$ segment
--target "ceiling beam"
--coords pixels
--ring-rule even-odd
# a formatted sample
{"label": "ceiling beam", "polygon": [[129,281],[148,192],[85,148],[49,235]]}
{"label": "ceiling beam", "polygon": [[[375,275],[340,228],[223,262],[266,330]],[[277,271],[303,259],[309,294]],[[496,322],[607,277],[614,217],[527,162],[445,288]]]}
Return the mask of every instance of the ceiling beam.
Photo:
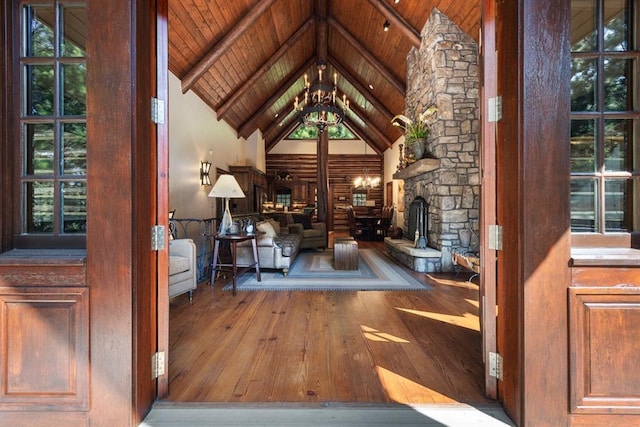
{"label": "ceiling beam", "polygon": [[328,19],[328,23],[345,39],[355,48],[372,67],[387,79],[389,83],[393,85],[404,97],[406,93],[406,89],[404,84],[399,80],[381,63],[373,56],[367,48],[363,45],[346,29],[336,20],[331,15]]}
{"label": "ceiling beam", "polygon": [[219,42],[212,46],[208,53],[195,64],[186,74],[182,80],[182,92],[186,93],[202,76],[243,34],[265,11],[267,11],[276,0],[256,0],[252,9],[232,28],[227,33]]}
{"label": "ceiling beam", "polygon": [[343,66],[335,58],[331,57],[329,62],[340,75],[345,79],[359,92],[367,99],[376,110],[391,120],[394,116],[376,96],[369,90],[353,75]]}
{"label": "ceiling beam", "polygon": [[327,23],[328,11],[328,0],[316,0],[315,5],[315,14],[317,19],[316,30],[316,48],[318,59],[318,61],[327,61],[328,53],[328,27]]}
{"label": "ceiling beam", "polygon": [[294,130],[298,124],[299,124],[297,120],[292,120],[287,126],[283,126],[281,130],[277,133],[273,139],[266,141],[265,145],[265,149],[267,153],[290,132]]}
{"label": "ceiling beam", "polygon": [[250,135],[249,130],[254,131],[256,127],[255,122],[258,118],[268,110],[272,104],[276,102],[304,73],[307,69],[313,65],[315,61],[315,57],[310,57],[306,62],[293,73],[290,78],[283,82],[276,92],[263,103],[244,124],[242,124],[238,132],[242,136],[246,138]]}
{"label": "ceiling beam", "polygon": [[[370,130],[382,141],[383,141],[387,148],[391,148],[393,144],[385,135],[385,134],[368,120],[363,119],[363,117],[366,118],[366,114],[361,110],[359,108],[355,103],[351,103],[349,107],[352,113],[356,115],[364,124],[365,122],[365,127],[358,125],[363,131]],[[354,120],[353,122],[357,124]]]}
{"label": "ceiling beam", "polygon": [[292,46],[298,41],[315,22],[315,18],[312,17],[304,23],[257,71],[253,73],[249,79],[245,81],[242,85],[233,92],[231,96],[219,106],[216,110],[218,120],[223,119],[229,108],[237,102],[258,80],[264,76],[283,55],[287,53]]}
{"label": "ceiling beam", "polygon": [[388,3],[382,0],[368,0],[393,26],[398,28],[409,40],[411,44],[418,48],[420,47],[421,41],[421,35],[400,15],[396,11],[390,7]]}

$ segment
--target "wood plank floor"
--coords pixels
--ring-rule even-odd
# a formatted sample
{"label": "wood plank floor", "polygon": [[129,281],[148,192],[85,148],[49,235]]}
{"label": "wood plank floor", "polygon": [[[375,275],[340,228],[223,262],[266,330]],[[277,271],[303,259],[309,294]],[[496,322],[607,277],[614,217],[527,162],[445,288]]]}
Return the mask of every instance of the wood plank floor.
{"label": "wood plank floor", "polygon": [[[413,273],[433,287],[432,291],[375,292],[324,292],[274,291],[240,292],[234,297],[217,282],[213,288],[203,283],[197,288],[191,305],[186,294],[173,299],[170,306],[169,402],[284,403],[317,404],[338,403],[377,404],[441,404],[464,403],[476,406],[495,404],[484,396],[484,380],[478,314],[478,286],[466,281],[469,275]],[[382,243],[361,242],[361,247],[383,247]]]}

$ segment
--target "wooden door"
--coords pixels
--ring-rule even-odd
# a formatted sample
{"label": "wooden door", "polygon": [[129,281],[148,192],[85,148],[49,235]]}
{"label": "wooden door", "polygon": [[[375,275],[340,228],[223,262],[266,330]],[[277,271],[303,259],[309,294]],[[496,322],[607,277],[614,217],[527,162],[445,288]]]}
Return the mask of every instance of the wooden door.
{"label": "wooden door", "polygon": [[481,169],[482,173],[481,180],[480,249],[481,268],[480,272],[481,330],[483,341],[483,360],[485,364],[485,391],[488,397],[497,400],[497,377],[491,372],[490,359],[492,353],[496,354],[496,251],[488,245],[489,228],[497,224],[496,211],[496,179],[495,170],[496,119],[494,106],[497,97],[496,5],[494,0],[483,0],[482,8],[482,37],[480,46],[481,70],[481,117],[482,129],[480,145]]}
{"label": "wooden door", "polygon": [[158,251],[157,272],[157,353],[165,355],[160,361],[164,362],[158,376],[156,398],[162,398],[168,396],[169,327],[168,267],[169,182],[168,109],[168,0],[157,0],[157,15],[155,32],[156,56],[156,98],[165,105],[156,127],[156,145],[153,153],[157,158],[156,178],[157,182],[156,194],[157,200],[156,224],[166,226],[164,250]]}

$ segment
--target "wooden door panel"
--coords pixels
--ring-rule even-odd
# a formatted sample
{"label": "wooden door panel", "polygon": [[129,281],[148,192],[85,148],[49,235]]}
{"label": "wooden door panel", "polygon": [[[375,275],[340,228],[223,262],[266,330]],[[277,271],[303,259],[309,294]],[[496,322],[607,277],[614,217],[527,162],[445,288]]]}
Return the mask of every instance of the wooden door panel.
{"label": "wooden door panel", "polygon": [[609,414],[640,414],[640,370],[638,366],[637,357],[640,352],[640,342],[637,338],[640,334],[640,296],[637,288],[571,288],[569,301],[570,307],[571,409],[572,413]]}
{"label": "wooden door panel", "polygon": [[3,339],[3,344],[0,350],[0,361],[4,374],[0,391],[0,409],[25,410],[40,410],[54,407],[58,410],[73,411],[88,411],[89,351],[89,307],[88,289],[83,287],[1,287],[0,292],[0,329]]}

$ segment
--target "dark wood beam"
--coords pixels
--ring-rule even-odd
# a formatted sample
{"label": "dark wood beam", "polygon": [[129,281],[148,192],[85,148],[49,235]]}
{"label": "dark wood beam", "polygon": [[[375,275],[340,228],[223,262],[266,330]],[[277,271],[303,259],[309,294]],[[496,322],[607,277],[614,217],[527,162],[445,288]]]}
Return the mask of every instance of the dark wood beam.
{"label": "dark wood beam", "polygon": [[346,29],[336,20],[333,17],[329,16],[327,20],[330,25],[346,40],[351,44],[376,71],[382,75],[405,97],[406,91],[406,86],[399,80],[381,63],[373,56],[367,48],[363,45]]}
{"label": "dark wood beam", "polygon": [[351,103],[350,106],[351,113],[357,116],[362,122],[367,125],[362,129],[366,131],[368,129],[372,131],[380,140],[384,142],[387,147],[388,148],[392,147],[393,143],[387,138],[385,134],[368,120],[367,121],[366,116],[364,113],[355,103]]}
{"label": "dark wood beam", "polygon": [[277,133],[273,139],[270,139],[265,142],[265,150],[267,153],[290,132],[293,131],[298,124],[298,120],[293,120],[285,126],[282,126],[282,129]]}
{"label": "dark wood beam", "polygon": [[253,8],[230,30],[226,34],[219,42],[212,46],[208,53],[195,64],[186,74],[182,80],[182,92],[186,93],[202,76],[235,42],[263,13],[271,7],[275,0],[256,0]]}
{"label": "dark wood beam", "polygon": [[316,0],[315,5],[315,14],[317,19],[316,30],[316,49],[318,60],[326,62],[328,57],[328,26],[327,22],[328,12],[328,0]]}
{"label": "dark wood beam", "polygon": [[378,100],[376,96],[361,83],[356,76],[352,75],[337,59],[330,57],[329,62],[340,75],[345,79],[359,92],[367,99],[378,112],[386,116],[390,121],[395,115],[391,113],[382,102]]}
{"label": "dark wood beam", "polygon": [[224,118],[229,108],[237,102],[248,90],[254,86],[256,82],[270,70],[283,55],[287,53],[292,46],[298,41],[315,22],[315,18],[313,16],[301,26],[298,29],[255,73],[238,88],[219,106],[214,110],[216,111],[218,120],[220,120]]}
{"label": "dark wood beam", "polygon": [[369,0],[370,2],[393,26],[398,28],[409,40],[416,48],[420,47],[421,39],[419,32],[414,29],[406,20],[393,9],[389,5],[388,3],[382,0]]}
{"label": "dark wood beam", "polygon": [[274,103],[303,75],[306,70],[314,64],[314,57],[311,57],[301,66],[284,82],[281,85],[276,92],[264,102],[244,124],[242,124],[238,132],[240,136],[247,137],[251,134],[249,131],[253,132],[256,128],[255,121]]}

